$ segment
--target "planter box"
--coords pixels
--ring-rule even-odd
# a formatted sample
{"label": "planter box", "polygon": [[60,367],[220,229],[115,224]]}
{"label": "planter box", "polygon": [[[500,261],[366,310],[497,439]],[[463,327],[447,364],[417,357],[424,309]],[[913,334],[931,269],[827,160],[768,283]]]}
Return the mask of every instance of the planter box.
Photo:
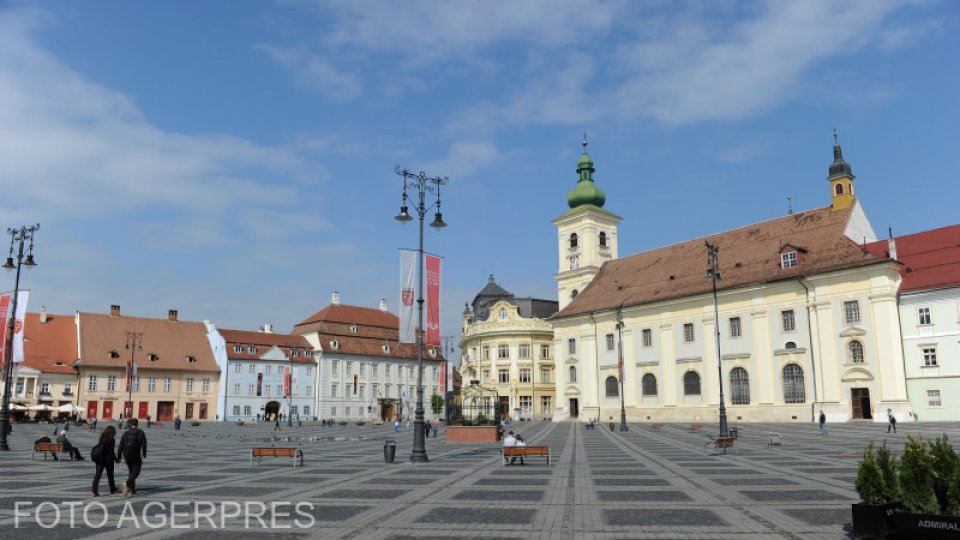
{"label": "planter box", "polygon": [[899,539],[913,539],[936,540],[942,539],[955,540],[960,539],[960,516],[933,514],[920,514],[897,510],[894,516],[897,534]]}
{"label": "planter box", "polygon": [[446,429],[446,440],[449,442],[467,442],[471,443],[484,442],[495,443],[499,441],[499,426],[492,425],[490,426],[448,426]]}
{"label": "planter box", "polygon": [[881,540],[893,535],[896,530],[894,517],[895,511],[901,507],[900,501],[886,504],[874,505],[859,503],[852,504],[853,532],[855,540],[871,538]]}

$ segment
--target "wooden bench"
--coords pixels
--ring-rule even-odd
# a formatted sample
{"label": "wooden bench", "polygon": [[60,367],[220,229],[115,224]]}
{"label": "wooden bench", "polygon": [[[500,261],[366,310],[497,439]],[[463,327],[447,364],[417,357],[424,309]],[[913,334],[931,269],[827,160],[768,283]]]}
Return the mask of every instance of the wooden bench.
{"label": "wooden bench", "polygon": [[699,431],[702,427],[701,423],[697,422],[690,424],[690,432]]}
{"label": "wooden bench", "polygon": [[253,466],[253,459],[256,458],[259,466],[262,457],[288,457],[292,459],[295,468],[299,459],[300,466],[303,466],[303,454],[302,450],[294,447],[255,447],[251,449],[251,455],[250,466]]}
{"label": "wooden bench", "polygon": [[502,448],[503,458],[503,464],[505,467],[508,463],[508,458],[528,456],[542,456],[546,457],[548,466],[551,466],[551,454],[549,446],[520,446],[512,447],[508,446]]}
{"label": "wooden bench", "polygon": [[661,423],[652,423],[651,426],[652,429],[657,430],[663,427],[663,424]]}
{"label": "wooden bench", "polygon": [[[62,458],[63,445],[59,443],[52,443],[36,443],[35,442],[31,459],[34,461],[38,453],[42,453],[45,461],[47,460],[47,456],[51,455],[58,460]],[[69,455],[69,456],[72,461],[72,455]]]}
{"label": "wooden bench", "polygon": [[705,444],[705,451],[709,452],[712,448],[717,454],[721,453],[725,455],[728,448],[736,448],[734,444],[736,440],[732,437],[728,437],[724,438],[720,438],[712,439]]}
{"label": "wooden bench", "polygon": [[771,431],[768,436],[768,446],[778,446],[782,445],[783,439],[782,435],[776,432]]}

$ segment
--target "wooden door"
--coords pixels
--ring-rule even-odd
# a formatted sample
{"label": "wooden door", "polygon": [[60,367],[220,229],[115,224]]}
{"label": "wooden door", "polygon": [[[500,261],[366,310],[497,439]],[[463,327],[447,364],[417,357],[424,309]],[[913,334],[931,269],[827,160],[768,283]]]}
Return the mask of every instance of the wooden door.
{"label": "wooden door", "polygon": [[185,415],[185,419],[193,419],[194,404],[192,403],[186,403]]}
{"label": "wooden door", "polygon": [[206,402],[204,402],[199,404],[199,419],[203,420],[207,419],[208,411],[208,406]]}
{"label": "wooden door", "polygon": [[98,401],[88,401],[87,414],[87,418],[88,420],[96,417],[98,409]]}
{"label": "wooden door", "polygon": [[126,418],[128,418],[132,417],[133,411],[133,402],[131,401],[125,401],[124,404],[124,411],[123,413]]}
{"label": "wooden door", "polygon": [[138,418],[145,418],[149,413],[149,402],[139,402]]}
{"label": "wooden door", "polygon": [[578,399],[574,398],[569,398],[570,408],[570,418],[578,418],[579,412]]}
{"label": "wooden door", "polygon": [[113,401],[103,401],[103,419],[108,420],[113,419]]}
{"label": "wooden door", "polygon": [[872,419],[871,406],[868,388],[851,388],[852,419]]}
{"label": "wooden door", "polygon": [[162,422],[167,421],[172,421],[174,416],[173,412],[174,408],[174,402],[162,402],[157,403],[157,420]]}

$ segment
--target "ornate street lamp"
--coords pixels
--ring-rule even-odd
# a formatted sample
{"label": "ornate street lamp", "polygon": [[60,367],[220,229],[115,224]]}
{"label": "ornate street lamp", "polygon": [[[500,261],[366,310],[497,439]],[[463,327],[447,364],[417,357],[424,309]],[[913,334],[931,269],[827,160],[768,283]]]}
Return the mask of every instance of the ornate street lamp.
{"label": "ornate street lamp", "polygon": [[622,339],[622,329],[624,325],[622,314],[622,303],[617,309],[617,322],[616,326],[618,334],[618,373],[620,381],[620,395],[621,405],[620,424],[619,431],[623,432],[628,431],[625,414],[624,387],[624,365]]}
{"label": "ornate street lamp", "polygon": [[[11,243],[8,257],[2,267],[7,270],[16,270],[14,287],[12,295],[12,303],[9,314],[9,321],[2,321],[8,323],[5,347],[5,356],[3,366],[3,372],[4,392],[0,406],[0,451],[10,451],[7,441],[7,435],[10,430],[10,424],[9,411],[12,382],[13,347],[21,267],[25,265],[28,269],[36,266],[32,252],[34,235],[39,228],[39,223],[29,227],[9,228],[7,232],[11,235]],[[28,242],[28,253],[24,259],[24,244]],[[14,244],[18,245],[16,260],[14,260]]]}
{"label": "ornate street lamp", "polygon": [[707,276],[712,282],[712,288],[715,318],[715,333],[718,365],[719,387],[719,418],[720,438],[728,438],[729,436],[727,417],[724,400],[723,387],[723,379],[722,360],[720,348],[720,322],[718,313],[717,282],[721,280],[721,275],[719,271],[719,267],[718,254],[721,247],[708,241],[706,243],[708,255],[708,265]]}
{"label": "ornate street lamp", "polygon": [[[436,208],[435,218],[430,226],[440,230],[448,225],[442,220],[440,193],[440,186],[447,184],[450,180],[445,177],[427,177],[424,172],[414,173],[396,166],[394,172],[403,178],[402,202],[400,212],[394,219],[403,223],[412,221],[408,206],[408,188],[414,192],[410,196],[416,196],[414,209],[419,219],[418,276],[417,302],[418,306],[417,351],[418,367],[413,449],[409,461],[416,463],[429,461],[425,448],[423,390],[423,325],[424,239],[424,218],[429,210]],[[426,193],[433,193],[437,196],[435,203],[428,207],[426,203]]]}
{"label": "ornate street lamp", "polygon": [[129,426],[129,421],[133,416],[133,412],[134,404],[132,400],[132,390],[135,383],[134,377],[135,351],[142,351],[142,344],[143,332],[126,331],[126,336],[125,349],[130,350],[131,354],[130,364],[128,368],[128,398],[129,408],[125,412],[127,421]]}

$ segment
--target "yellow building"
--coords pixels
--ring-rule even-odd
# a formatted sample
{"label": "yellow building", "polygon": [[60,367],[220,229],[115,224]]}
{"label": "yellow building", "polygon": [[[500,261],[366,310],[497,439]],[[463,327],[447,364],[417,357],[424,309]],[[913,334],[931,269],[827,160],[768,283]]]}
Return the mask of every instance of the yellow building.
{"label": "yellow building", "polygon": [[551,419],[556,402],[555,395],[553,348],[553,330],[545,319],[557,312],[557,303],[553,301],[528,298],[518,298],[498,285],[491,274],[488,284],[465,310],[462,340],[460,346],[465,356],[460,370],[465,389],[471,382],[496,391],[498,401],[493,407],[502,418]]}
{"label": "yellow building", "polygon": [[[628,421],[716,421],[722,387],[729,421],[810,421],[823,410],[831,422],[858,418],[885,421],[888,408],[901,420],[909,420],[897,310],[898,262],[866,252],[861,244],[877,239],[861,205],[853,195],[853,173],[836,144],[828,178],[833,204],[618,259],[615,240],[618,217],[604,210],[605,194],[593,184],[593,165],[584,148],[577,187],[568,196],[569,211],[556,219],[560,263],[556,277],[561,311],[552,318],[558,372],[556,419],[619,418],[621,399],[617,352],[622,342],[624,402]],[[718,247],[717,320],[709,270],[708,245]]]}

